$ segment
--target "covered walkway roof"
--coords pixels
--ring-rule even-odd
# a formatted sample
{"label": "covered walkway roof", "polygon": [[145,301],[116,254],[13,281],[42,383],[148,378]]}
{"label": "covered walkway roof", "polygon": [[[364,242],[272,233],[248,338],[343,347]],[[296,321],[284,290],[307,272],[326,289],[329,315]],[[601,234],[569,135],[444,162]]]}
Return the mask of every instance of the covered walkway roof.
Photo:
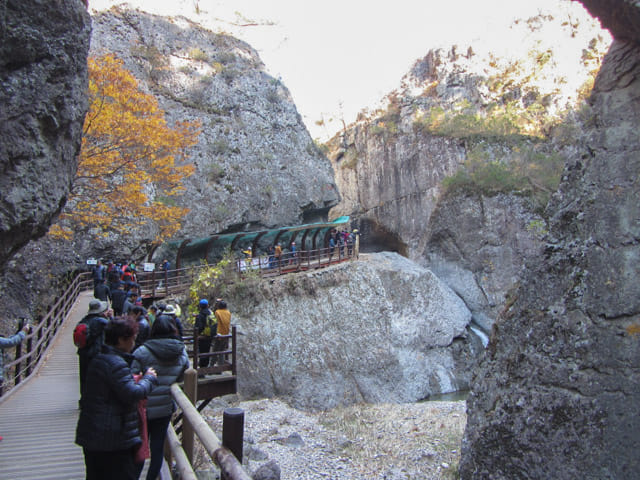
{"label": "covered walkway roof", "polygon": [[226,250],[241,252],[251,246],[254,255],[261,255],[266,253],[268,247],[280,243],[284,250],[289,248],[294,241],[298,250],[314,250],[318,248],[323,248],[327,245],[331,230],[345,228],[349,222],[350,216],[342,216],[331,222],[308,224],[278,228],[278,229],[247,232],[226,233],[195,239],[186,239],[180,242],[170,242],[166,245],[175,252],[176,269],[192,264],[199,264],[203,262],[212,263],[219,261]]}

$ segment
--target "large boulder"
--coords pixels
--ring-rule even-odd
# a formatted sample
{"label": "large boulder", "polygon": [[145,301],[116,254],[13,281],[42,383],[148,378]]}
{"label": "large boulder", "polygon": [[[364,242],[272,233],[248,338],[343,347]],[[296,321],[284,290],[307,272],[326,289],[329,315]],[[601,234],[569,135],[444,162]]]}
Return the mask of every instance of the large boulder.
{"label": "large boulder", "polygon": [[90,18],[82,1],[49,2],[32,0],[9,0],[3,2],[0,53],[0,159],[2,171],[0,182],[0,267],[4,266],[9,257],[30,240],[45,235],[52,221],[64,205],[76,170],[84,117],[87,106],[87,58],[90,34]]}
{"label": "large boulder", "polygon": [[253,304],[246,295],[230,302],[234,312],[234,321],[240,326],[239,354],[242,359],[238,373],[241,394],[245,396],[279,396],[296,407],[319,409],[360,402],[411,402],[436,394],[455,391],[468,386],[470,367],[483,348],[480,342],[467,329],[472,316],[461,300],[429,271],[395,253],[381,253],[363,256],[358,260],[312,272],[281,277],[263,285],[249,296],[261,299]]}
{"label": "large boulder", "polygon": [[549,210],[552,216],[546,253],[531,264],[511,305],[496,323],[487,352],[476,374],[468,404],[468,423],[463,442],[460,474],[463,479],[553,478],[558,479],[592,478],[605,479],[637,478],[640,467],[640,373],[638,369],[640,358],[640,285],[637,278],[640,265],[640,185],[638,181],[640,174],[640,50],[638,34],[640,8],[626,1],[584,1],[617,36],[603,64],[590,101],[596,116],[594,129],[585,133],[583,154],[569,163],[559,190]]}

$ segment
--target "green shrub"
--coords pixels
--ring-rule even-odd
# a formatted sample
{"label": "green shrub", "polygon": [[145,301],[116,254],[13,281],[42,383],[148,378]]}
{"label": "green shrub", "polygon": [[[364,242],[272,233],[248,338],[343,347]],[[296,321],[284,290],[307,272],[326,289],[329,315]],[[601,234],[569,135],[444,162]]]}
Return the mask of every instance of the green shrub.
{"label": "green shrub", "polygon": [[189,50],[189,57],[194,60],[199,61],[205,62],[209,62],[210,59],[208,55],[201,49],[197,47],[195,47]]}
{"label": "green shrub", "polygon": [[198,310],[198,303],[201,298],[212,300],[216,298],[223,298],[235,304],[240,301],[245,302],[249,301],[255,303],[255,294],[259,291],[260,275],[258,271],[250,270],[243,272],[242,276],[238,275],[235,266],[236,260],[232,251],[229,249],[224,252],[222,259],[214,265],[201,270],[189,290],[189,296],[190,300],[189,311],[195,314]]}
{"label": "green shrub", "polygon": [[216,140],[213,143],[212,147],[211,152],[216,155],[222,155],[226,153],[230,150],[229,144],[227,140],[223,138]]}
{"label": "green shrub", "polygon": [[207,177],[210,182],[216,182],[225,177],[226,173],[224,168],[220,163],[213,162],[208,166],[206,174]]}
{"label": "green shrub", "polygon": [[557,153],[545,154],[526,144],[512,149],[510,156],[499,160],[483,146],[477,146],[469,152],[463,166],[453,175],[446,177],[443,181],[443,185],[448,192],[461,189],[478,191],[484,194],[491,195],[498,193],[514,193],[531,197],[534,209],[542,211],[548,202],[551,195],[558,187],[564,166],[564,159]]}

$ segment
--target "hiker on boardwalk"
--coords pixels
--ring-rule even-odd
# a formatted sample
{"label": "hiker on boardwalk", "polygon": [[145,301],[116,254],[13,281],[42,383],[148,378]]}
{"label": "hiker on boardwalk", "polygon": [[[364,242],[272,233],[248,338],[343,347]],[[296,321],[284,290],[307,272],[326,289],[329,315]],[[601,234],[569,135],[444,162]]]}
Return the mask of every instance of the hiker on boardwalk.
{"label": "hiker on boardwalk", "polygon": [[277,243],[277,244],[274,249],[274,254],[276,261],[276,263],[279,268],[283,265],[281,264],[282,254],[282,247],[280,243]]}
{"label": "hiker on boardwalk", "polygon": [[150,336],[150,332],[151,328],[148,320],[145,315],[146,313],[143,307],[135,305],[131,308],[126,315],[137,323],[137,333],[135,343],[135,350],[146,341]]}
{"label": "hiker on boardwalk", "polygon": [[102,279],[98,284],[94,286],[94,297],[102,301],[108,302],[111,301],[111,291],[109,287],[106,283],[106,279]]}
{"label": "hiker on boardwalk", "polygon": [[106,279],[106,267],[103,265],[101,260],[98,260],[96,265],[92,268],[92,277],[94,285],[94,288],[100,283]]}
{"label": "hiker on boardwalk", "polygon": [[[201,299],[199,302],[199,307],[200,311],[197,315],[194,323],[194,327],[197,331],[198,335],[198,354],[206,354],[210,352],[212,340],[212,335],[215,335],[216,329],[214,313],[209,309],[209,303],[207,299]],[[210,357],[199,357],[199,367],[208,367],[210,362]]]}
{"label": "hiker on boardwalk", "polygon": [[157,369],[158,386],[152,390],[148,397],[147,410],[148,427],[151,458],[146,480],[155,480],[159,473],[162,465],[164,443],[168,426],[175,408],[170,389],[171,385],[182,380],[184,372],[189,367],[189,360],[184,343],[177,335],[177,331],[173,323],[167,316],[161,316],[154,323],[151,330],[151,337],[141,346],[135,350],[132,368],[133,373],[145,371],[149,366]]}
{"label": "hiker on boardwalk", "polygon": [[82,406],[83,391],[87,376],[88,367],[93,358],[100,353],[104,340],[104,330],[109,320],[113,313],[109,308],[107,303],[94,298],[89,304],[89,308],[87,314],[78,324],[73,331],[74,342],[78,348],[77,351],[79,363],[80,393],[80,406]]}
{"label": "hiker on boardwalk", "polygon": [[175,325],[177,330],[180,337],[184,336],[183,326],[181,320],[179,316],[177,316],[177,312],[175,306],[171,304],[167,304],[162,311],[162,315],[165,315],[170,317],[172,321]]}
{"label": "hiker on boardwalk", "polygon": [[132,319],[116,318],[110,321],[105,331],[105,343],[101,352],[92,360],[88,370],[81,411],[77,426],[75,442],[83,448],[87,480],[107,479],[130,480],[138,479],[140,471],[134,457],[136,448],[142,444],[139,426],[137,403],[148,396],[154,386],[158,384],[155,370],[149,367],[142,378],[136,384],[131,372],[133,357],[130,353],[135,345],[136,325]]}
{"label": "hiker on boardwalk", "polygon": [[[216,302],[214,314],[217,322],[216,336],[213,350],[217,352],[228,350],[228,337],[220,338],[220,336],[229,335],[230,331],[230,324],[231,314],[227,307],[225,300],[219,300]],[[219,354],[217,357],[217,365],[223,365],[226,363],[225,354]]]}
{"label": "hiker on boardwalk", "polygon": [[2,391],[2,387],[4,380],[4,350],[9,348],[14,347],[21,343],[25,338],[27,334],[31,332],[31,325],[28,323],[26,323],[19,332],[12,336],[8,337],[0,337],[0,392]]}
{"label": "hiker on boardwalk", "polygon": [[[4,381],[4,350],[19,345],[25,338],[27,334],[31,332],[31,325],[28,323],[26,323],[19,332],[14,335],[10,337],[0,337],[0,395],[2,392],[2,388]],[[0,435],[0,442],[4,438]]]}

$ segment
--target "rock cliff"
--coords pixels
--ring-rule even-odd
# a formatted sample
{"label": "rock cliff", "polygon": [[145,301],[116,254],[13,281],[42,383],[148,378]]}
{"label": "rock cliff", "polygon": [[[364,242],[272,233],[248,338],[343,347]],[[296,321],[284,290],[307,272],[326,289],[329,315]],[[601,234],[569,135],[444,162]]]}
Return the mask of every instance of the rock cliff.
{"label": "rock cliff", "polygon": [[2,172],[0,179],[0,268],[21,247],[30,240],[44,235],[64,204],[76,171],[76,158],[80,147],[82,124],[86,110],[87,67],[86,62],[90,32],[90,18],[81,0],[62,2],[42,2],[9,0],[3,3],[0,24],[0,156]]}
{"label": "rock cliff", "polygon": [[640,398],[638,362],[640,358],[640,289],[637,278],[640,261],[640,212],[638,208],[640,164],[638,146],[640,75],[640,9],[630,1],[583,2],[617,36],[602,66],[589,101],[596,117],[593,126],[579,140],[585,147],[582,154],[570,159],[560,186],[549,207],[550,227],[544,254],[532,260],[509,307],[496,322],[487,353],[475,375],[468,404],[468,422],[462,449],[461,479],[555,478],[560,479],[590,478],[613,479],[636,477],[640,464],[637,453],[640,446]]}
{"label": "rock cliff", "polygon": [[517,49],[489,49],[483,44],[434,49],[417,61],[401,83],[401,87],[387,96],[385,107],[373,112],[363,112],[357,122],[329,141],[329,153],[343,200],[331,212],[331,216],[351,215],[361,234],[364,251],[394,250],[435,271],[468,303],[478,324],[488,331],[495,316],[505,306],[509,290],[515,286],[528,258],[539,254],[547,227],[544,209],[551,193],[556,189],[565,160],[575,154],[574,137],[591,118],[588,106],[582,103],[611,39],[580,5],[561,1],[557,10],[514,22],[504,43],[520,45]]}
{"label": "rock cliff", "polygon": [[142,87],[156,95],[170,122],[178,120],[201,120],[203,127],[198,145],[191,151],[190,161],[196,166],[196,174],[185,179],[186,191],[176,202],[191,209],[177,238],[196,238],[231,230],[264,228],[323,220],[339,199],[330,164],[311,139],[287,89],[279,80],[268,75],[256,51],[247,44],[231,36],[213,33],[183,18],[167,18],[115,7],[94,17],[91,54],[115,53],[135,75]]}
{"label": "rock cliff", "polygon": [[[142,88],[156,96],[170,123],[183,120],[201,120],[202,134],[189,159],[196,168],[196,173],[185,180],[185,193],[176,203],[191,209],[175,239],[198,238],[222,232],[307,223],[326,219],[328,210],[337,204],[339,198],[330,163],[310,137],[287,89],[279,80],[268,75],[255,50],[245,43],[227,35],[213,33],[183,18],[165,18],[122,7],[115,7],[94,17],[90,54],[115,53],[135,76]],[[77,238],[69,242],[45,238],[24,248],[10,264],[10,268],[0,287],[9,294],[0,299],[0,306],[16,315],[34,315],[42,311],[56,293],[58,280],[70,271],[84,268],[84,261],[90,257],[126,260],[144,258],[155,232],[139,230],[127,236],[109,236],[105,238]],[[73,172],[69,171],[64,184],[66,193]],[[160,249],[157,253],[160,262],[163,254]]]}
{"label": "rock cliff", "polygon": [[242,357],[239,373],[240,391],[243,396],[277,396],[300,408],[320,409],[361,402],[412,402],[437,394],[467,388],[472,365],[483,350],[482,342],[469,330],[470,313],[461,300],[431,272],[397,254],[387,253],[361,255],[360,260],[334,266],[314,272],[295,274],[264,283],[228,301],[241,333],[239,337],[239,353]]}

